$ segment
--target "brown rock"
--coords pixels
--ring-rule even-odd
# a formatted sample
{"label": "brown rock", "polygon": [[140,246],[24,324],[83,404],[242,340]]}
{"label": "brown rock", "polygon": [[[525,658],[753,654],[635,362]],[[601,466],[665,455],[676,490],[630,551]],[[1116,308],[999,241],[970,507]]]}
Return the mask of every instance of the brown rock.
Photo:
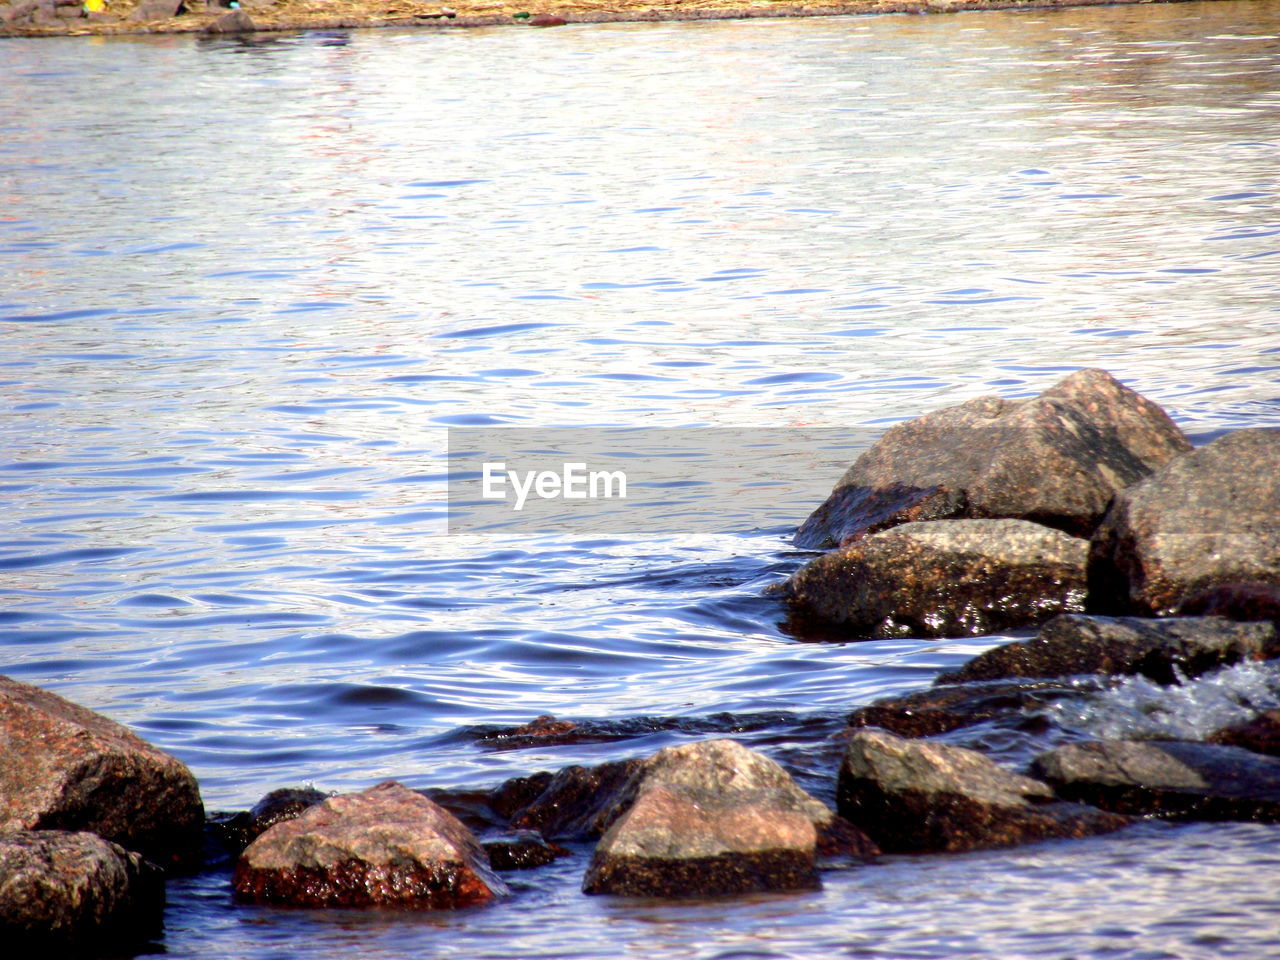
{"label": "brown rock", "polygon": [[1244,582],[1228,582],[1190,592],[1180,603],[1177,612],[1180,616],[1218,616],[1237,621],[1250,621],[1269,620],[1280,625],[1280,585]]}
{"label": "brown rock", "polygon": [[584,879],[583,892],[662,897],[718,895],[764,890],[815,888],[819,885],[815,860],[818,837],[815,823],[835,819],[830,810],[796,786],[789,775],[773,761],[729,740],[712,740],[665,748],[644,762],[605,817],[609,826],[596,848]]}
{"label": "brown rock", "polygon": [[1092,540],[1089,565],[1089,605],[1098,613],[1162,616],[1173,613],[1192,595],[1221,584],[1239,582],[1280,587],[1280,429],[1255,429],[1232,432],[1168,464],[1148,479],[1120,493]]}
{"label": "brown rock", "polygon": [[1231,746],[1179,741],[1099,741],[1066,745],[1035,758],[1033,771],[1055,785],[1059,794],[1123,814],[1152,815],[1176,819],[1280,822],[1280,760]]}
{"label": "brown rock", "polygon": [[391,780],[361,792],[336,796],[268,829],[244,850],[234,871],[233,886],[237,897],[254,902],[317,907],[355,907],[381,905],[427,908],[451,908],[483,903],[507,892],[505,884],[496,876],[476,838],[457,819],[429,799]]}
{"label": "brown rock", "polygon": [[243,33],[256,31],[257,27],[250,15],[243,9],[236,9],[219,17],[207,25],[200,31],[202,35],[215,35]]}
{"label": "brown rock", "polygon": [[1258,753],[1280,757],[1280,709],[1273,709],[1265,712],[1251,720],[1231,727],[1221,729],[1207,737],[1207,742],[1214,744],[1236,746]]}
{"label": "brown rock", "polygon": [[281,788],[266,794],[250,811],[237,813],[216,824],[227,847],[237,854],[261,834],[277,823],[296,818],[303,811],[325,800],[329,795],[313,788]]}
{"label": "brown rock", "polygon": [[1141,675],[1165,685],[1178,682],[1179,675],[1190,678],[1245,660],[1263,660],[1280,656],[1280,632],[1272,623],[1238,623],[1216,617],[1154,619],[1130,617],[1118,618],[1071,614],[1050,619],[1035,638],[994,648],[973,658],[956,671],[939,675],[938,684],[1017,678],[1044,678],[1086,674]]}
{"label": "brown rock", "polygon": [[1019,520],[962,520],[911,523],[872,535],[812,561],[786,581],[780,591],[803,616],[843,625],[858,636],[873,638],[931,638],[982,635],[1035,625],[1061,612],[1084,609],[1086,542],[1049,528]]}
{"label": "brown rock", "polygon": [[893,426],[858,458],[839,481],[828,499],[802,526],[794,538],[797,546],[816,548],[837,545],[904,522],[950,517],[1027,519],[1085,537],[1095,530],[1115,492],[1145,477],[1173,457],[1190,449],[1190,442],[1159,407],[1098,369],[1079,370],[1034,398],[1014,402],[988,395]]}
{"label": "brown rock", "polygon": [[584,839],[598,836],[604,831],[603,815],[616,801],[618,792],[626,785],[642,761],[635,759],[608,763],[590,768],[570,766],[553,775],[539,774],[532,778],[516,778],[497,788],[491,796],[490,805],[499,813],[509,812],[511,826],[518,829],[533,829],[550,839]]}
{"label": "brown rock", "polygon": [[0,830],[0,936],[7,956],[35,956],[37,952],[53,951],[50,956],[66,955],[63,951],[90,950],[97,954],[105,948],[121,948],[144,941],[160,931],[165,898],[162,871],[138,855],[89,832]]}
{"label": "brown rock", "polygon": [[528,26],[541,27],[551,27],[565,25],[567,21],[563,18],[557,15],[547,14],[540,14],[530,17],[527,21]]}
{"label": "brown rock", "polygon": [[572,855],[570,851],[557,844],[547,841],[533,831],[522,831],[513,836],[485,841],[482,845],[488,856],[493,869],[499,871],[511,871],[531,869],[546,865],[561,857]]}
{"label": "brown rock", "polygon": [[120,724],[44,690],[0,676],[0,828],[87,830],[141,853],[161,866],[198,859],[203,839],[204,812],[197,784],[190,771],[179,760],[143,741]]}
{"label": "brown rock", "polygon": [[900,738],[884,730],[864,729],[853,735],[839,773],[837,800],[840,814],[869,833],[885,852],[957,851],[1008,846],[1051,838],[1080,837],[1114,830],[1129,823],[1126,818],[1075,804],[1054,803],[1054,793],[1047,784],[1000,768],[975,750]]}

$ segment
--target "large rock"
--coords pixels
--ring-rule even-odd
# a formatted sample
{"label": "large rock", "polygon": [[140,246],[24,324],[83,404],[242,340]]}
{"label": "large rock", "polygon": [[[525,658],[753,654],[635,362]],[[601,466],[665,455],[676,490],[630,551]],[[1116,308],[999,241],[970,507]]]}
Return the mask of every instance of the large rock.
{"label": "large rock", "polygon": [[1230,433],[1168,464],[1148,479],[1120,493],[1092,540],[1089,571],[1090,609],[1102,613],[1162,616],[1175,612],[1186,598],[1220,584],[1235,582],[1280,586],[1280,429],[1252,429]]}
{"label": "large rock", "polygon": [[432,801],[392,780],[358,793],[335,796],[267,829],[242,852],[235,869],[233,887],[237,896],[247,901],[315,907],[357,907],[381,905],[428,908],[452,908],[487,902],[508,890],[491,868],[487,856],[472,833],[452,815]]}
{"label": "large rock", "polygon": [[859,636],[875,638],[931,638],[982,635],[1036,625],[1059,613],[1084,609],[1087,542],[1049,528],[1022,520],[954,520],[911,523],[875,534],[817,558],[793,575],[779,590],[802,616],[842,625]]}
{"label": "large rock", "polygon": [[89,832],[0,830],[0,938],[7,956],[33,956],[39,951],[58,957],[89,950],[95,954],[144,941],[160,931],[164,904],[163,871],[136,854]]}
{"label": "large rock", "polygon": [[[837,819],[826,806],[800,789],[777,763],[729,740],[712,740],[665,748],[643,763],[608,814],[611,824],[596,847],[584,881],[584,892],[638,896],[681,897],[817,887],[818,823],[832,823]],[[864,840],[866,854],[874,854],[873,846]],[[850,837],[857,832],[843,825]]]}
{"label": "large rock", "polygon": [[1280,656],[1280,631],[1270,622],[1239,623],[1216,617],[1157,619],[1125,617],[1121,618],[1069,614],[1050,619],[1033,639],[1011,643],[983,652],[955,671],[939,675],[938,684],[1019,678],[1052,678],[1083,674],[1142,675],[1164,685],[1178,682],[1179,675],[1189,678],[1245,660],[1265,660]]}
{"label": "large rock", "polygon": [[1113,495],[1192,446],[1179,429],[1158,406],[1099,370],[1087,369],[1072,374],[1034,398],[1012,401],[988,395],[893,426],[846,470],[828,499],[804,523],[795,536],[795,545],[812,548],[833,546],[903,522],[942,518],[1022,518],[1086,537],[1096,528]]}
{"label": "large rock", "polygon": [[918,691],[906,695],[879,699],[852,712],[847,719],[851,728],[878,727],[902,737],[911,738],[933,736],[982,722],[1019,717],[1060,700],[1082,698],[1102,688],[1103,683],[1077,679],[1069,682],[1039,681],[954,683]]}
{"label": "large rock", "polygon": [[1055,785],[1059,794],[1124,814],[1150,815],[1178,819],[1280,822],[1280,759],[1263,756],[1237,747],[1179,741],[1098,741],[1065,745],[1036,758],[1033,771]]}
{"label": "large rock", "polygon": [[1001,768],[981,754],[964,748],[904,739],[882,730],[864,729],[853,735],[839,773],[837,798],[839,814],[864,829],[885,852],[957,851],[1008,846],[1052,838],[1081,837],[1118,829],[1128,822],[1127,818],[1075,804],[1054,802],[1054,792],[1047,784]]}
{"label": "large rock", "polygon": [[0,676],[0,828],[87,830],[136,851],[162,866],[197,859],[203,840],[204,811],[197,784],[188,768],[172,756],[143,741],[120,724],[44,690]]}

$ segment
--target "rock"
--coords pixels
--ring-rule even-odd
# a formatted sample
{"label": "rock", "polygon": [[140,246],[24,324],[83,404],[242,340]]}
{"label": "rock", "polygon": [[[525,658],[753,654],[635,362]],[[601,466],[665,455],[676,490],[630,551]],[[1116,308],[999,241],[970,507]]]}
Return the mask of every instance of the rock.
{"label": "rock", "polygon": [[1084,369],[1070,375],[1034,398],[1012,401],[988,395],[893,426],[848,468],[827,500],[803,524],[793,540],[798,547],[817,548],[841,545],[861,536],[905,522],[943,518],[1016,518],[1029,520],[1088,537],[1100,521],[1113,495],[1192,447],[1184,435],[1158,406],[1126,387],[1101,370]]}
{"label": "rock", "polygon": [[618,792],[626,785],[643,761],[633,759],[608,763],[590,768],[570,766],[554,774],[539,774],[532,778],[516,778],[503,784],[491,794],[490,805],[497,812],[509,816],[512,828],[536,830],[549,839],[585,839],[599,836],[604,830],[603,815],[616,801]]}
{"label": "rock", "polygon": [[1269,620],[1280,625],[1280,586],[1262,583],[1229,582],[1190,592],[1180,603],[1176,612],[1183,616],[1221,616],[1231,620],[1242,621]]}
{"label": "rock", "polygon": [[753,891],[815,888],[820,885],[816,871],[817,822],[833,820],[831,810],[796,786],[788,773],[773,761],[730,740],[711,740],[664,748],[642,764],[604,817],[608,827],[596,848],[584,879],[583,892],[653,897],[725,895]]}
{"label": "rock", "polygon": [[267,829],[243,851],[234,871],[233,888],[238,898],[253,902],[315,907],[357,907],[381,905],[438,909],[485,903],[508,890],[492,870],[486,854],[470,831],[439,805],[394,781],[386,781],[362,792],[335,796]]}
{"label": "rock", "polygon": [[33,956],[39,951],[65,956],[64,951],[88,950],[98,955],[106,949],[142,943],[160,931],[165,899],[162,871],[139,855],[89,832],[0,830],[0,936],[7,956]]}
{"label": "rock", "polygon": [[132,21],[147,21],[169,19],[177,16],[185,12],[184,0],[143,0],[125,19]]}
{"label": "rock", "polygon": [[1237,623],[1217,617],[1159,619],[1064,614],[1047,622],[1034,639],[1004,645],[984,652],[954,671],[938,676],[939,684],[1018,678],[1050,678],[1084,674],[1141,675],[1161,684],[1179,683],[1179,676],[1190,678],[1245,660],[1264,660],[1280,656],[1280,632],[1271,622]]}
{"label": "rock", "polygon": [[1280,709],[1273,709],[1265,712],[1251,720],[1231,727],[1220,729],[1206,738],[1209,743],[1214,744],[1236,746],[1258,753],[1280,757]]}
{"label": "rock", "polygon": [[560,845],[549,842],[533,831],[522,831],[515,836],[496,840],[484,841],[482,845],[488,856],[493,869],[499,871],[510,871],[530,869],[546,865],[561,857],[572,855],[570,851]]}
{"label": "rock", "polygon": [[1080,837],[1114,830],[1127,824],[1127,818],[1080,805],[1054,802],[1054,793],[1047,784],[1003,769],[974,750],[900,738],[884,730],[864,729],[853,735],[839,773],[837,798],[840,815],[864,829],[885,852],[957,851],[1008,846],[1051,838]]}
{"label": "rock", "polygon": [[1045,681],[955,683],[934,687],[899,697],[883,698],[854,711],[848,718],[850,727],[878,727],[905,738],[933,736],[989,720],[1012,717],[1062,699],[1083,697],[1102,688],[1102,683],[1075,679],[1068,683]]}
{"label": "rock", "polygon": [[248,13],[242,9],[235,9],[219,17],[207,25],[200,31],[201,35],[216,35],[252,32],[258,28]]}
{"label": "rock", "polygon": [[560,16],[549,14],[538,14],[527,19],[527,24],[536,27],[551,27],[564,25],[568,22]]}
{"label": "rock", "polygon": [[1089,564],[1089,601],[1091,612],[1161,617],[1173,613],[1192,595],[1220,584],[1239,582],[1280,587],[1280,429],[1241,429],[1173,461],[1146,480],[1120,493],[1092,539]]}
{"label": "rock", "polygon": [[932,638],[982,635],[1035,625],[1059,613],[1084,609],[1086,542],[1055,530],[1021,520],[955,520],[911,523],[869,536],[812,561],[788,579],[780,591],[801,615],[843,625],[859,636],[873,638]]}
{"label": "rock", "polygon": [[327,799],[329,795],[313,788],[281,788],[268,793],[249,811],[237,813],[218,824],[224,845],[233,852],[238,853],[265,831],[277,823],[296,818],[303,811]]}
{"label": "rock", "polygon": [[1182,741],[1098,741],[1065,745],[1035,758],[1032,770],[1056,786],[1059,794],[1123,814],[1150,815],[1178,819],[1280,822],[1280,759],[1263,756],[1237,747]]}
{"label": "rock", "polygon": [[172,756],[143,741],[120,724],[44,690],[0,676],[0,828],[87,830],[142,854],[162,866],[198,860],[203,841],[204,812],[197,784],[188,768]]}

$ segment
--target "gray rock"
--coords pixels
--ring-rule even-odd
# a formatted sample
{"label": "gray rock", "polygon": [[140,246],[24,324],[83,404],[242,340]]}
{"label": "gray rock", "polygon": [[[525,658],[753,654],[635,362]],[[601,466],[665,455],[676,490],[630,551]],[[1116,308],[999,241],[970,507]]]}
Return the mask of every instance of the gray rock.
{"label": "gray rock", "polygon": [[1120,493],[1092,540],[1089,566],[1090,610],[1101,613],[1165,616],[1176,611],[1185,598],[1219,584],[1235,582],[1280,586],[1280,428],[1235,431],[1177,459],[1146,480]]}
{"label": "gray rock", "polygon": [[184,0],[143,0],[127,17],[128,20],[141,22],[168,19],[178,16],[185,11]]}
{"label": "gray rock", "polygon": [[936,682],[943,684],[1018,678],[1050,678],[1084,674],[1141,675],[1163,684],[1178,683],[1178,674],[1189,678],[1245,660],[1262,660],[1280,657],[1280,632],[1269,622],[1238,623],[1217,617],[1155,619],[1126,617],[1121,618],[1068,614],[1047,621],[1035,638],[994,648],[973,658],[956,671],[942,674]]}
{"label": "gray rock", "polygon": [[1088,369],[1075,372],[1034,398],[1012,401],[988,395],[893,426],[855,461],[838,482],[831,495],[798,530],[794,542],[801,547],[818,548],[843,544],[866,534],[908,521],[944,518],[1022,518],[1088,537],[1101,519],[1113,495],[1191,447],[1185,436],[1159,407],[1100,370]]}
{"label": "gray rock", "polygon": [[429,799],[391,780],[361,792],[333,797],[267,829],[242,852],[235,869],[233,887],[237,897],[246,901],[316,907],[396,906],[438,909],[481,904],[508,892],[504,883],[493,871],[480,843],[460,821]]}
{"label": "gray rock", "polygon": [[882,730],[863,729],[853,735],[839,773],[837,798],[839,814],[864,829],[885,852],[957,851],[1010,846],[1043,839],[1086,836],[1115,830],[1129,823],[1127,818],[1076,804],[1054,802],[1054,792],[1046,783],[1000,768],[982,754],[963,748],[901,738]]}
{"label": "gray rock", "polygon": [[912,637],[923,638],[975,636],[1036,625],[1059,613],[1084,609],[1087,542],[1024,520],[920,521],[877,533],[813,560],[790,578],[779,590],[801,616],[838,624],[863,637],[882,638]]}
{"label": "gray rock", "polygon": [[88,832],[0,830],[0,935],[7,956],[26,956],[48,950],[55,956],[67,951],[92,950],[95,954],[107,948],[121,948],[147,940],[161,929],[164,900],[163,871],[137,854]]}
{"label": "gray rock", "polygon": [[0,676],[0,828],[90,830],[162,865],[197,860],[203,840],[204,813],[197,783],[188,768],[172,756],[143,741],[120,724],[44,690]]}
{"label": "gray rock", "polygon": [[829,808],[800,789],[786,772],[773,761],[729,740],[712,740],[665,748],[644,762],[606,817],[610,825],[596,848],[584,879],[583,892],[662,897],[717,895],[766,890],[816,888],[817,823],[836,820]]}
{"label": "gray rock", "polygon": [[201,34],[206,35],[234,34],[256,31],[256,25],[248,13],[242,9],[235,9],[219,17],[207,25],[201,30]]}
{"label": "gray rock", "polygon": [[1035,758],[1033,771],[1055,785],[1059,794],[1123,814],[1150,815],[1178,819],[1280,822],[1280,760],[1236,747],[1181,741],[1099,741],[1066,745]]}

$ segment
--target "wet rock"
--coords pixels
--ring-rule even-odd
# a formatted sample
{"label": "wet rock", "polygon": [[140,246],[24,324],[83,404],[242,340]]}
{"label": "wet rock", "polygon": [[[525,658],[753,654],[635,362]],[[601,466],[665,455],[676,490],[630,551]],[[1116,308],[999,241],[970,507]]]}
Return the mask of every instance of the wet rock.
{"label": "wet rock", "polygon": [[482,846],[488,855],[492,868],[500,872],[530,869],[546,865],[561,857],[570,856],[571,852],[564,847],[546,840],[533,831],[523,831],[515,836],[482,842]]}
{"label": "wet rock", "polygon": [[0,936],[7,956],[27,956],[50,950],[53,957],[83,950],[97,955],[111,948],[125,948],[145,941],[160,931],[164,904],[163,871],[140,856],[89,832],[0,830]]}
{"label": "wet rock", "polygon": [[479,842],[455,817],[422,795],[390,780],[362,792],[335,796],[269,828],[244,850],[234,870],[233,885],[237,897],[248,901],[316,907],[353,907],[383,905],[440,909],[483,903],[507,892],[504,882],[495,875]]}
{"label": "wet rock", "polygon": [[1092,540],[1089,573],[1090,609],[1097,613],[1161,616],[1173,613],[1190,596],[1221,584],[1239,582],[1280,586],[1280,428],[1235,431],[1175,460],[1144,481],[1120,493]]}
{"label": "wet rock", "polygon": [[168,19],[178,16],[186,11],[184,0],[142,0],[126,19],[133,21],[148,21]]}
{"label": "wet rock", "polygon": [[564,25],[568,22],[563,18],[557,15],[547,14],[539,14],[531,17],[526,21],[529,26],[540,27],[551,27]]}
{"label": "wet rock", "polygon": [[204,811],[195,777],[179,760],[138,738],[119,723],[43,690],[0,676],[0,814],[0,828],[87,830],[139,852],[162,866],[197,860],[203,843]]}
{"label": "wet rock", "polygon": [[773,761],[730,740],[712,740],[665,748],[643,763],[604,818],[608,828],[598,844],[584,879],[583,892],[658,897],[721,895],[753,891],[816,888],[817,821],[833,820],[831,810],[796,786],[788,773]]}
{"label": "wet rock", "polygon": [[1246,582],[1229,582],[1193,591],[1180,602],[1177,614],[1184,616],[1219,616],[1238,621],[1251,621],[1268,620],[1280,625],[1280,585]]}
{"label": "wet rock", "polygon": [[991,720],[1017,716],[1063,699],[1083,697],[1102,688],[1102,682],[1077,679],[1067,683],[1046,681],[952,683],[944,686],[937,686],[903,696],[880,699],[853,712],[848,719],[850,727],[878,727],[905,738],[928,737]]}
{"label": "wet rock", "polygon": [[229,850],[238,853],[265,831],[277,823],[296,818],[303,811],[331,796],[313,788],[281,788],[268,793],[250,810],[238,813],[218,823],[217,827],[224,844]]}
{"label": "wet rock", "polygon": [[243,9],[235,9],[219,17],[208,24],[200,31],[202,35],[215,35],[243,33],[256,31],[257,27],[250,15]]}
{"label": "wet rock", "polygon": [[1017,518],[1030,520],[1086,537],[1100,521],[1113,495],[1192,446],[1162,409],[1100,370],[1088,369],[1075,372],[1034,398],[1012,401],[988,395],[893,426],[855,461],[838,482],[831,495],[803,524],[793,540],[797,546],[815,548],[834,546],[904,522],[945,518]]}
{"label": "wet rock", "polygon": [[498,812],[508,811],[512,828],[535,830],[549,839],[585,839],[598,836],[604,831],[603,815],[616,801],[618,794],[643,762],[638,759],[607,763],[590,768],[574,765],[553,774],[538,774],[531,778],[516,778],[498,787],[491,796],[490,805]]}
{"label": "wet rock", "polygon": [[872,638],[930,638],[984,635],[1038,624],[1057,614],[1084,609],[1086,542],[1049,528],[1021,520],[954,520],[911,523],[872,535],[811,561],[782,586],[780,591],[803,616],[842,625],[855,635]]}
{"label": "wet rock", "polygon": [[970,660],[958,670],[940,675],[937,682],[943,684],[1002,679],[1062,677],[1082,674],[1141,675],[1161,684],[1179,683],[1179,676],[1190,678],[1245,660],[1265,660],[1280,656],[1280,631],[1269,622],[1239,623],[1216,617],[1158,619],[1066,614],[1046,623],[1035,638],[994,648]]}
{"label": "wet rock", "polygon": [[1045,783],[1002,769],[977,751],[902,738],[883,730],[863,729],[852,737],[839,773],[837,796],[839,814],[864,829],[885,852],[957,851],[1010,846],[1044,839],[1087,836],[1117,829],[1128,822],[1127,818],[1081,805],[1055,802],[1053,790]]}
{"label": "wet rock", "polygon": [[1206,738],[1208,743],[1240,747],[1258,753],[1280,757],[1280,709],[1274,709],[1265,712],[1251,720],[1231,727],[1220,729]]}
{"label": "wet rock", "polygon": [[1054,785],[1060,795],[1124,814],[1150,815],[1178,819],[1280,822],[1280,759],[1263,756],[1237,747],[1182,741],[1096,741],[1066,745],[1035,758],[1033,771]]}

